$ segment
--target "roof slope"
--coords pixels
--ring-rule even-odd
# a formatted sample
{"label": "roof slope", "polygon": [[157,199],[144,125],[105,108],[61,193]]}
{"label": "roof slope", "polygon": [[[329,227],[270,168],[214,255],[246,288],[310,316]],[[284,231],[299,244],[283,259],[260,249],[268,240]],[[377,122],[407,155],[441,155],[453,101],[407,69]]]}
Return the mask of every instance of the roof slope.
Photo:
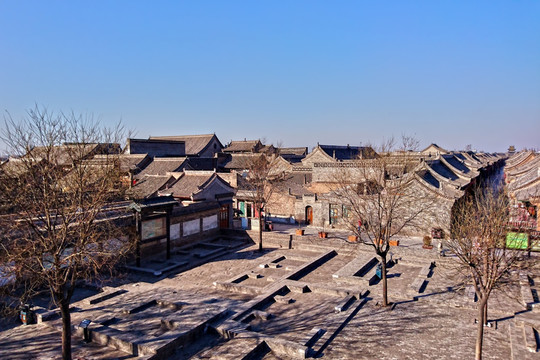
{"label": "roof slope", "polygon": [[127,193],[131,198],[140,199],[147,198],[152,196],[159,190],[169,182],[172,178],[171,176],[144,176],[136,181],[135,186],[127,191]]}
{"label": "roof slope", "polygon": [[260,154],[228,154],[226,159],[222,167],[229,170],[235,169],[240,170],[247,169],[249,165],[253,160],[256,156],[260,156]]}
{"label": "roof slope", "polygon": [[184,174],[168,189],[173,195],[174,197],[189,198],[194,194],[198,192],[213,178],[214,174]]}
{"label": "roof slope", "polygon": [[331,157],[340,160],[370,159],[377,157],[377,154],[372,147],[345,146],[329,145],[318,145],[318,147]]}
{"label": "roof slope", "polygon": [[281,147],[283,148],[278,148],[279,154],[283,156],[284,155],[292,155],[303,156],[307,155],[308,149],[307,147],[287,147],[289,148]]}
{"label": "roof slope", "polygon": [[435,143],[432,143],[423,150],[420,151],[420,153],[425,154],[436,153],[445,154],[449,152]]}
{"label": "roof slope", "polygon": [[150,136],[150,139],[170,140],[181,141],[185,141],[185,149],[186,155],[198,155],[208,147],[214,137],[215,137],[223,149],[223,146],[215,134],[202,134],[200,135],[188,135],[166,136]]}
{"label": "roof slope", "polygon": [[[191,199],[196,201],[199,200],[211,200],[217,197],[227,194],[231,196],[234,192],[234,189],[224,180],[215,173],[211,172],[192,172],[186,171],[177,181],[168,188],[168,192],[171,192],[174,197],[177,198]],[[206,199],[209,195],[210,198]]]}
{"label": "roof slope", "polygon": [[465,164],[452,154],[450,155],[443,155],[442,158],[451,165],[451,166],[460,171],[464,174],[467,174],[472,171]]}
{"label": "roof slope", "polygon": [[173,172],[180,171],[185,162],[187,158],[183,157],[177,157],[175,158],[154,158],[152,162],[148,166],[144,168],[142,172],[137,175],[137,177],[142,177],[146,175],[165,175],[169,172]]}
{"label": "roof slope", "polygon": [[257,148],[262,146],[261,142],[258,140],[244,140],[242,141],[232,141],[222,150],[225,152],[254,152],[258,149]]}

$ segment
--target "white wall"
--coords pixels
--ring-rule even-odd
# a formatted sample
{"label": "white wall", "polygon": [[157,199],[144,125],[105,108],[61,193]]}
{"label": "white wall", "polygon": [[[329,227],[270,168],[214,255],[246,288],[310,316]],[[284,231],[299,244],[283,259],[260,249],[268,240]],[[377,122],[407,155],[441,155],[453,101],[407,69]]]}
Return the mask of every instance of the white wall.
{"label": "white wall", "polygon": [[217,215],[213,215],[208,217],[203,218],[203,231],[205,231],[217,228],[218,226],[218,219]]}
{"label": "white wall", "polygon": [[179,239],[180,237],[180,225],[179,223],[177,224],[172,224],[170,227],[170,238],[173,240]]}
{"label": "white wall", "polygon": [[183,236],[186,236],[199,233],[200,231],[200,219],[194,219],[196,220],[187,221],[183,223]]}

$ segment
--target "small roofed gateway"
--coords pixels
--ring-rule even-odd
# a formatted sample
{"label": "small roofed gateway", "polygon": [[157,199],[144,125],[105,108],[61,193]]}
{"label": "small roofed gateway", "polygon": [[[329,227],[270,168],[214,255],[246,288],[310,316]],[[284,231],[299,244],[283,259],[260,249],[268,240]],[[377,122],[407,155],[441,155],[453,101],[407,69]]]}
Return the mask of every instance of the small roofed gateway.
{"label": "small roofed gateway", "polygon": [[183,205],[186,206],[197,203],[209,203],[213,202],[219,204],[220,208],[220,228],[232,228],[233,209],[232,204],[235,193],[235,189],[226,181],[221,178],[217,173],[209,171],[193,171],[185,170],[176,181],[167,185],[158,192],[161,195],[171,195]]}
{"label": "small roofed gateway", "polygon": [[[160,253],[164,251],[163,240],[166,239],[166,250],[167,258],[171,257],[171,249],[203,240],[207,241],[220,236],[220,230],[232,228],[233,211],[232,202],[235,191],[229,184],[215,173],[210,171],[187,171],[163,176],[144,175],[128,193],[133,201],[132,209],[136,212],[139,247],[136,254],[137,266],[141,264],[141,254],[154,253]],[[161,210],[160,206],[166,206]]]}

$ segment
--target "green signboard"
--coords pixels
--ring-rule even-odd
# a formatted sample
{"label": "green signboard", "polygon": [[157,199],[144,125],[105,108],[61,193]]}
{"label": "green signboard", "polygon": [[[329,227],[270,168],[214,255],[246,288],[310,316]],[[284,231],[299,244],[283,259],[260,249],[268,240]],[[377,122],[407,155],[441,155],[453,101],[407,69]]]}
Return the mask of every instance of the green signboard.
{"label": "green signboard", "polygon": [[524,233],[508,232],[506,238],[506,244],[507,248],[514,249],[520,249],[524,250],[528,249],[528,234]]}

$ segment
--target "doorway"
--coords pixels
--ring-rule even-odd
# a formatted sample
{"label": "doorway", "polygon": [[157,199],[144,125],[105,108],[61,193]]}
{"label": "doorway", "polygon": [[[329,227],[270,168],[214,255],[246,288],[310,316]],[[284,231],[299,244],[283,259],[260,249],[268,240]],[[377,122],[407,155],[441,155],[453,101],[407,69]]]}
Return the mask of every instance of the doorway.
{"label": "doorway", "polygon": [[311,206],[307,206],[305,209],[305,220],[307,225],[311,225],[313,222],[313,210]]}
{"label": "doorway", "polygon": [[219,217],[219,225],[221,229],[228,229],[229,227],[229,206],[227,203],[220,208]]}

